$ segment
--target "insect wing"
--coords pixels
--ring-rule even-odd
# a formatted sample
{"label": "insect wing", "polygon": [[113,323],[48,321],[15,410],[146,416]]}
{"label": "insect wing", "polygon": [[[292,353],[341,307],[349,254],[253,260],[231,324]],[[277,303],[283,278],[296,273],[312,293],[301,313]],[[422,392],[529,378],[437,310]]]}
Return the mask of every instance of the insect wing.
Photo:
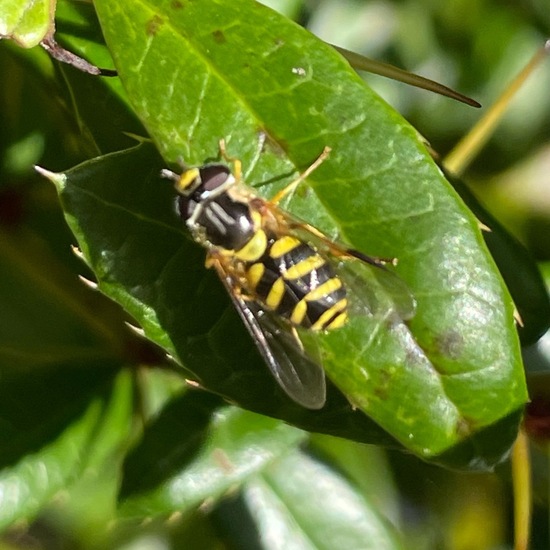
{"label": "insect wing", "polygon": [[401,320],[405,321],[413,318],[416,312],[417,303],[408,286],[399,276],[387,268],[382,267],[375,270],[374,274],[378,282],[391,299],[393,306],[393,310]]}
{"label": "insect wing", "polygon": [[379,266],[375,264],[366,263],[350,260],[340,260],[336,268],[339,275],[349,290],[350,308],[352,315],[359,314],[366,312],[379,319],[390,319],[394,321],[405,321],[410,319],[414,316],[416,309],[416,302],[405,282],[396,274],[383,266]]}
{"label": "insect wing", "polygon": [[314,227],[298,219],[276,206],[268,203],[269,207],[278,220],[283,232],[295,234],[300,240],[310,243],[333,264],[337,273],[351,293],[352,315],[360,309],[380,318],[393,317],[394,319],[407,320],[412,318],[416,311],[416,302],[408,286],[400,277],[385,266],[386,261],[364,254],[332,240]]}
{"label": "insect wing", "polygon": [[308,409],[320,409],[324,405],[326,398],[326,389],[325,376],[319,360],[313,358],[304,350],[298,337],[284,321],[278,318],[276,314],[262,309],[260,305],[252,301],[245,300],[236,294],[229,278],[224,276],[218,266],[218,272],[231,297],[235,307],[252,337],[271,372],[281,387],[295,402]]}

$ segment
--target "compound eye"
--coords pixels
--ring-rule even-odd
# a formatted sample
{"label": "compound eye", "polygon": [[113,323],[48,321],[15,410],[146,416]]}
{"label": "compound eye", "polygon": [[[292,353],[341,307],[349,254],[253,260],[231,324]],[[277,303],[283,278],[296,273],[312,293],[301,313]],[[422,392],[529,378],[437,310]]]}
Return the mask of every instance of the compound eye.
{"label": "compound eye", "polygon": [[197,202],[188,197],[183,195],[179,195],[176,199],[175,205],[176,211],[180,218],[185,221],[189,219],[192,215],[197,205]]}
{"label": "compound eye", "polygon": [[220,164],[214,164],[212,165],[205,166],[200,169],[200,173],[203,189],[206,191],[212,191],[224,184],[227,180],[230,174],[230,170],[227,166]]}

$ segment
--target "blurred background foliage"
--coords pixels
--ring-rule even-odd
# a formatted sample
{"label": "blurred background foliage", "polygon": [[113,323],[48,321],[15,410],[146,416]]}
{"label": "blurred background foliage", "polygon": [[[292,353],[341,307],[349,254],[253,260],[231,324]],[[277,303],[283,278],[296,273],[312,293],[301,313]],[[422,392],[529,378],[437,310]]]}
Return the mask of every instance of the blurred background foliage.
{"label": "blurred background foliage", "polygon": [[[27,249],[34,265],[22,265],[17,273],[2,273],[6,280],[13,276],[12,286],[0,289],[0,330],[9,332],[21,343],[20,349],[0,351],[3,370],[16,354],[20,364],[33,352],[33,324],[50,327],[49,340],[65,342],[69,330],[74,341],[93,347],[90,332],[69,321],[66,326],[57,322],[56,309],[67,307],[56,300],[56,285],[70,286],[75,308],[109,309],[113,332],[125,316],[113,305],[75,283],[73,273],[86,274],[86,269],[70,252],[72,237],[64,222],[54,188],[33,173],[33,163],[59,171],[94,156],[93,149],[76,127],[66,98],[59,93],[58,75],[46,53],[39,48],[23,51],[6,41],[0,44],[0,223],[4,236],[0,241],[0,257],[7,258],[17,249]],[[326,41],[440,81],[489,105],[550,34],[550,11],[545,0],[510,2],[479,0],[304,0],[272,1],[267,3],[301,23]],[[389,542],[387,548],[476,550],[512,547],[513,509],[509,466],[505,464],[494,474],[453,473],[423,463],[416,458],[314,435],[309,443],[312,453],[353,485],[374,510],[401,533],[398,542]],[[258,483],[212,507],[206,501],[201,509],[165,523],[107,526],[114,518],[114,496],[116,492],[115,459],[112,470],[80,478],[67,493],[59,494],[32,524],[16,524],[0,538],[0,548],[259,548],[256,531],[262,520],[255,514],[261,493]],[[550,276],[550,61],[540,67],[514,100],[498,130],[470,168],[465,178],[486,207],[523,242]],[[423,134],[437,152],[444,156],[480,116],[476,110],[457,110],[453,101],[368,74],[364,78]],[[543,443],[534,449],[533,475],[536,489],[532,548],[549,548],[548,464]],[[526,351],[527,364],[545,375],[548,345],[544,344]],[[9,446],[9,425],[1,424],[1,444]],[[325,548],[311,538],[299,548]],[[65,391],[51,399],[71,399],[70,388]],[[158,385],[178,386],[168,375]],[[23,285],[27,294],[23,304],[16,285]],[[24,220],[26,232],[9,233]],[[265,548],[278,548],[277,544],[263,542]],[[0,262],[0,270],[7,271],[8,262]],[[95,332],[101,340],[102,327]],[[22,282],[21,272],[30,278]]]}

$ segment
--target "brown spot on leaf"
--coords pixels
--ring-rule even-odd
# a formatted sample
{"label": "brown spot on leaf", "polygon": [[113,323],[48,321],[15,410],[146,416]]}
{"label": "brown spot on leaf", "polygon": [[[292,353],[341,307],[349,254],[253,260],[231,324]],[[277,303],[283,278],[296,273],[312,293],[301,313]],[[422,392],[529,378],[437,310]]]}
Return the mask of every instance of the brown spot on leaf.
{"label": "brown spot on leaf", "polygon": [[438,350],[442,355],[452,359],[458,359],[462,356],[464,344],[463,335],[456,331],[449,331],[439,335],[436,341],[436,343]]}
{"label": "brown spot on leaf", "polygon": [[375,387],[373,388],[373,392],[376,397],[382,401],[388,400],[388,394],[391,384],[392,378],[392,374],[386,370],[381,371],[379,376],[379,380]]}
{"label": "brown spot on leaf", "polygon": [[147,22],[146,27],[146,31],[147,35],[152,36],[156,35],[161,26],[164,24],[164,20],[159,15],[155,15]]}
{"label": "brown spot on leaf", "polygon": [[471,434],[472,432],[472,427],[466,418],[462,418],[458,420],[456,427],[456,433],[460,438],[464,438]]}
{"label": "brown spot on leaf", "polygon": [[221,44],[226,42],[226,38],[223,32],[224,31],[218,30],[212,32],[212,35],[215,41],[216,42]]}

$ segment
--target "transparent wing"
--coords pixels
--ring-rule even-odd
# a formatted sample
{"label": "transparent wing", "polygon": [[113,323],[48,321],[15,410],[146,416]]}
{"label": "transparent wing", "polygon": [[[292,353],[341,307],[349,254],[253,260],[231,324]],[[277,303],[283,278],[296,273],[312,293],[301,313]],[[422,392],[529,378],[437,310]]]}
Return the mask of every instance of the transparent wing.
{"label": "transparent wing", "polygon": [[271,312],[264,310],[253,301],[245,300],[236,293],[231,277],[226,273],[220,264],[216,262],[216,269],[230,296],[239,314],[271,372],[281,387],[295,402],[308,409],[320,409],[324,405],[326,398],[326,387],[324,371],[321,366],[320,357],[312,357],[312,350],[306,351],[303,347],[297,333],[283,320]]}
{"label": "transparent wing", "polygon": [[360,314],[365,311],[378,318],[387,318],[404,321],[412,318],[416,310],[416,302],[409,288],[401,278],[383,265],[367,264],[351,260],[340,260],[336,266],[336,270],[349,290],[350,305],[352,314]]}
{"label": "transparent wing", "polygon": [[294,233],[299,238],[314,245],[323,255],[329,259],[346,286],[350,291],[350,299],[352,307],[352,314],[367,312],[377,317],[391,317],[403,320],[411,319],[416,311],[416,301],[409,288],[404,281],[386,265],[394,263],[394,259],[386,259],[369,256],[332,240],[312,226],[295,218],[285,211],[270,203],[266,203],[281,227],[281,233]]}

